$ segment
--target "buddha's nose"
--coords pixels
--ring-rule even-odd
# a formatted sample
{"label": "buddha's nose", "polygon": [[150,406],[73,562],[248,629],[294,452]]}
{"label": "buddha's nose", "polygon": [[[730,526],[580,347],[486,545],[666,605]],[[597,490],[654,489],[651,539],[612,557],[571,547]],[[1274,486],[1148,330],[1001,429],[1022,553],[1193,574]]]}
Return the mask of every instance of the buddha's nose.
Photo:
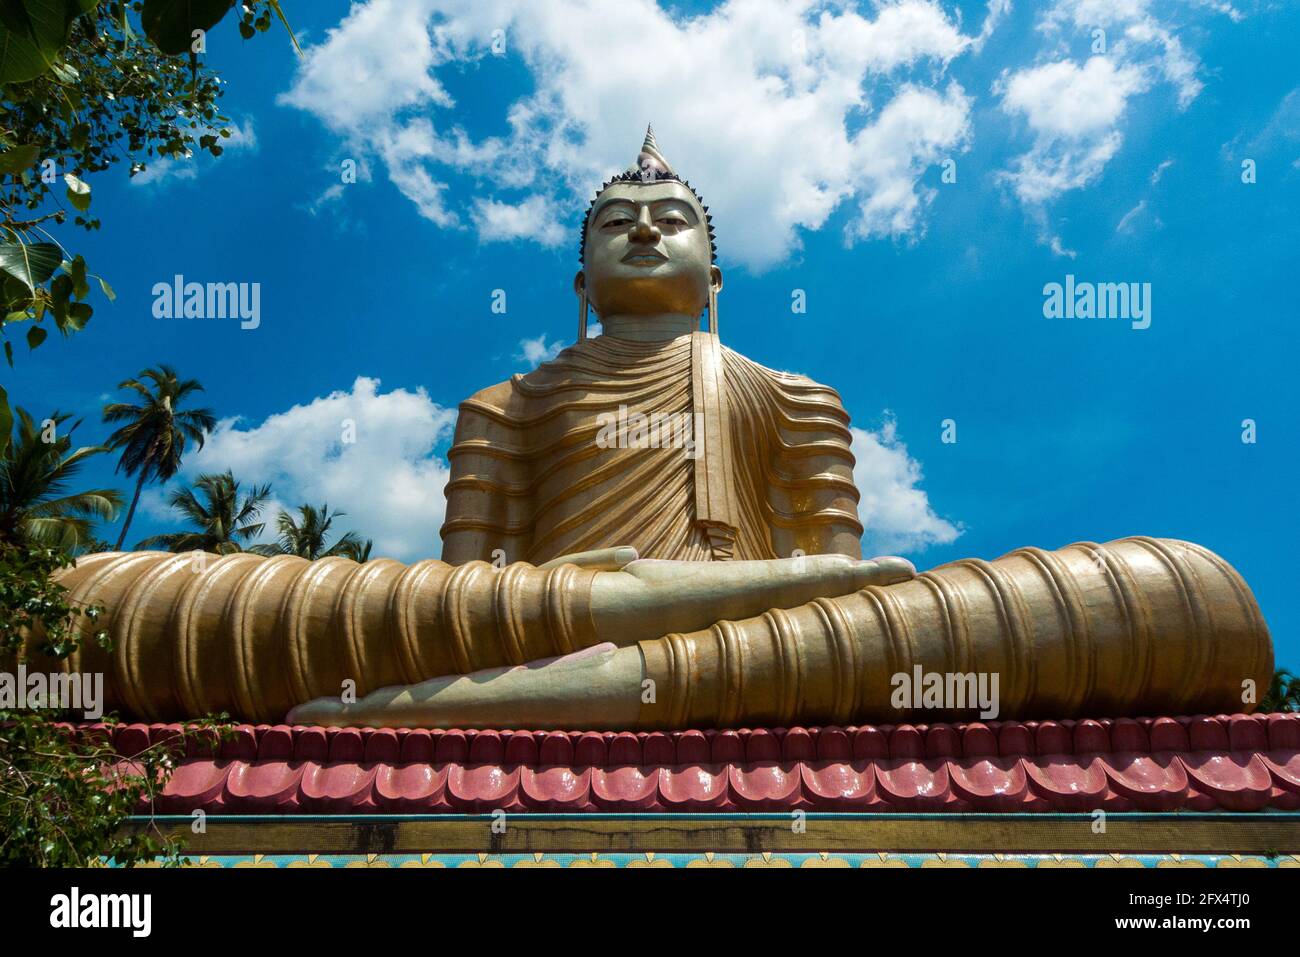
{"label": "buddha's nose", "polygon": [[634,242],[655,243],[661,238],[661,233],[653,221],[648,207],[643,206],[640,210],[635,224],[632,231],[631,238]]}

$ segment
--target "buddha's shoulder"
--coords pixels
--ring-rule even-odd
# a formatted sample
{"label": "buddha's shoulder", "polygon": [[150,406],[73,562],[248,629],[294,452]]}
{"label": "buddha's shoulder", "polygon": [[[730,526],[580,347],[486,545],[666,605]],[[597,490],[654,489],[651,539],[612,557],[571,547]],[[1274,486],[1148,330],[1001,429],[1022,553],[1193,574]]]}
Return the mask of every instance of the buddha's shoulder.
{"label": "buddha's shoulder", "polygon": [[500,382],[477,391],[461,403],[461,410],[472,409],[504,411],[510,403],[513,392],[513,379]]}
{"label": "buddha's shoulder", "polygon": [[782,391],[799,394],[806,397],[816,397],[825,402],[842,408],[842,400],[837,390],[830,386],[820,383],[804,374],[775,369],[765,366],[730,348],[723,346],[724,355],[728,366],[764,380]]}
{"label": "buddha's shoulder", "polygon": [[530,400],[548,392],[557,382],[562,383],[568,378],[569,368],[563,360],[570,350],[565,350],[560,355],[541,362],[532,370],[526,373],[516,373],[508,379],[479,390],[461,403],[461,411],[469,409],[507,414],[527,405]]}
{"label": "buddha's shoulder", "polygon": [[611,361],[599,340],[586,340],[568,346],[558,353],[542,360],[529,372],[515,374],[509,379],[480,390],[461,403],[462,411],[466,408],[503,413],[520,410],[531,405],[535,400],[572,390],[572,386],[600,377],[600,368],[615,370],[619,364],[616,359]]}

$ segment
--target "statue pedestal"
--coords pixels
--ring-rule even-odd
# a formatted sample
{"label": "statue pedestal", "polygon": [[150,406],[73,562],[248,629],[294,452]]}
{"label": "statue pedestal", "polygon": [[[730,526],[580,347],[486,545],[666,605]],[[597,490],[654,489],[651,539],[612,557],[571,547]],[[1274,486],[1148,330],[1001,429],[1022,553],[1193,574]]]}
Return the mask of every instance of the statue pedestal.
{"label": "statue pedestal", "polygon": [[[215,756],[192,755],[180,763],[159,802],[160,825],[186,837],[186,854],[202,863],[247,865],[446,864],[748,865],[839,866],[1134,866],[1191,861],[1210,866],[1300,866],[1300,715],[1276,715],[774,729],[666,733],[437,731],[241,725]],[[134,724],[117,727],[114,742],[122,755],[134,754],[175,726]],[[193,810],[207,813],[205,834],[191,834]]]}

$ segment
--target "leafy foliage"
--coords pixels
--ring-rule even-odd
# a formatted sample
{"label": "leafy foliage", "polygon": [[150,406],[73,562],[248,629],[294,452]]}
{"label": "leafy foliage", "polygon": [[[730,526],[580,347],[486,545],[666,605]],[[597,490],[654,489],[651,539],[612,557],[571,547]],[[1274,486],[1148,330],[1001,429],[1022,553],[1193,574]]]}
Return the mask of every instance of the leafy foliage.
{"label": "leafy foliage", "polygon": [[305,504],[298,507],[299,519],[282,510],[277,517],[278,540],[274,544],[253,546],[250,551],[264,555],[294,555],[312,560],[326,557],[341,556],[362,563],[368,560],[372,545],[370,540],[363,540],[353,531],[346,532],[331,544],[326,545],[333,521],[347,513],[337,510],[331,513],[327,504],[318,508]]}
{"label": "leafy foliage", "polygon": [[[135,831],[121,828],[127,816],[151,809],[178,758],[196,735],[202,735],[197,745],[230,735],[229,726],[217,718],[188,723],[177,738],[152,744],[136,755],[115,755],[105,734],[78,733],[56,710],[0,710],[0,866],[90,866],[107,857],[125,866],[161,857],[165,863],[180,863],[180,844],[151,828]],[[0,662],[16,662],[24,659],[24,647],[56,659],[66,658],[88,639],[110,650],[109,634],[98,626],[101,609],[71,605],[66,590],[51,577],[72,561],[62,552],[21,541],[0,541]]]}
{"label": "leafy foliage", "polygon": [[1281,712],[1300,712],[1300,677],[1287,670],[1280,669],[1275,672],[1268,690],[1256,710],[1264,713]]}
{"label": "leafy foliage", "polygon": [[19,3],[6,3],[0,10],[0,82],[30,80],[58,65],[60,51],[68,40],[70,29],[76,18],[94,7],[98,0],[27,0]]}
{"label": "leafy foliage", "polygon": [[[91,279],[110,302],[115,294],[107,281],[90,273],[81,255],[70,255],[48,229],[72,222],[85,230],[98,229],[87,179],[126,158],[133,177],[157,159],[189,158],[197,151],[219,156],[232,122],[217,110],[221,83],[199,60],[204,44],[191,43],[193,30],[214,27],[234,6],[234,0],[4,0],[0,5],[0,338],[8,364],[15,360],[9,325],[26,324],[23,337],[31,350],[48,339],[47,317],[65,337],[82,329],[92,316]],[[126,817],[152,805],[178,757],[196,734],[209,743],[221,728],[211,719],[190,723],[176,737],[123,757],[112,752],[106,735],[79,733],[51,711],[0,711],[0,865],[87,866],[106,857],[126,866],[159,856],[177,863],[180,845],[155,833],[122,829]],[[0,392],[0,662],[21,661],[27,649],[58,659],[73,653],[87,634],[107,649],[108,634],[95,628],[100,609],[74,607],[52,576],[76,555],[107,548],[89,533],[92,521],[113,515],[121,499],[112,489],[69,494],[67,484],[88,457],[105,448],[71,449],[71,433],[57,434],[66,417],[56,414],[39,429],[24,409],[12,410],[5,389]],[[199,388],[162,366],[152,378],[156,393],[131,379],[146,401],[140,407],[117,403],[123,425],[114,436],[128,474],[138,474],[136,497],[145,478],[174,475],[187,439],[201,444],[212,418],[206,409],[171,413],[184,395]],[[289,28],[277,0],[243,0],[239,6],[238,31],[246,39],[270,27],[272,12]]]}
{"label": "leafy foliage", "polygon": [[177,473],[188,441],[202,449],[206,435],[215,427],[215,417],[210,409],[181,409],[182,400],[204,388],[196,379],[180,380],[173,368],[164,364],[142,371],[137,377],[120,382],[117,388],[136,392],[142,401],[137,404],[126,402],[111,403],[103,409],[103,421],[125,423],[110,435],[107,445],[110,450],[122,450],[116,470],[137,476],[135,491],[116,545],[120,549],[130,526],[145,481],[166,482]]}
{"label": "leafy foliage", "polygon": [[121,494],[115,489],[95,489],[78,492],[71,492],[68,487],[89,458],[107,450],[100,445],[72,449],[72,436],[80,422],[75,424],[65,432],[62,427],[69,417],[56,413],[39,425],[24,409],[19,408],[13,437],[0,454],[0,541],[15,542],[26,540],[35,544],[70,551],[86,546],[93,538],[93,528],[97,521],[112,519],[121,505]]}
{"label": "leafy foliage", "polygon": [[72,564],[72,559],[56,549],[34,546],[26,542],[2,541],[0,545],[0,660],[19,660],[27,636],[36,636],[32,646],[42,654],[61,659],[78,649],[83,638],[83,626],[102,647],[108,647],[108,633],[102,630],[93,631],[100,615],[99,608],[73,606],[67,602],[65,589],[52,580],[53,573]]}
{"label": "leafy foliage", "polygon": [[126,817],[150,809],[191,739],[209,745],[229,733],[219,719],[204,719],[183,725],[175,737],[154,743],[134,755],[118,756],[107,733],[94,728],[86,732],[54,720],[55,714],[41,711],[0,712],[0,866],[87,867],[107,858],[124,867],[160,858],[164,864],[183,864],[180,843],[152,827],[138,830],[122,827]]}
{"label": "leafy foliage", "polygon": [[[110,301],[115,293],[105,280],[90,273],[82,256],[69,254],[48,228],[73,223],[90,231],[102,223],[90,214],[92,191],[88,179],[125,159],[133,177],[157,160],[187,158],[200,151],[219,157],[232,122],[217,109],[222,90],[218,75],[204,67],[191,36],[194,29],[210,29],[235,6],[232,0],[8,0],[0,6],[0,336],[9,365],[15,360],[9,325],[30,323],[23,334],[30,350],[48,339],[47,316],[64,336],[80,331],[92,317],[91,279]],[[270,27],[273,14],[285,22],[277,0],[245,0],[239,6],[239,31],[246,39]],[[0,388],[0,447],[7,441],[11,423],[7,394]],[[174,41],[182,32],[187,40],[181,48]]]}
{"label": "leafy foliage", "polygon": [[[198,478],[193,487],[177,489],[169,497],[169,505],[197,528],[192,530],[156,535],[141,541],[136,548],[162,547],[175,553],[197,550],[221,554],[244,552],[244,545],[260,534],[265,524],[255,521],[270,494],[270,485],[252,486],[245,495],[240,496],[240,485],[229,470],[221,474],[204,474]],[[200,501],[196,491],[203,495],[204,501]]]}

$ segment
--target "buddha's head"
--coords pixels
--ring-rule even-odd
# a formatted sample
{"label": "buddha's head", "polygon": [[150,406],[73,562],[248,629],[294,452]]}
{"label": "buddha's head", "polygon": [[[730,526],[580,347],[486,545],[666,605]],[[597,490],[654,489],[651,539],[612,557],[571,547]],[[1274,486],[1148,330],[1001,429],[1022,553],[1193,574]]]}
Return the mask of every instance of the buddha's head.
{"label": "buddha's head", "polygon": [[585,297],[600,317],[685,317],[698,319],[722,285],[722,272],[715,264],[713,232],[706,206],[688,183],[678,177],[660,151],[650,128],[634,166],[604,185],[592,202],[584,222],[580,253],[583,269],[575,276],[575,290]]}

